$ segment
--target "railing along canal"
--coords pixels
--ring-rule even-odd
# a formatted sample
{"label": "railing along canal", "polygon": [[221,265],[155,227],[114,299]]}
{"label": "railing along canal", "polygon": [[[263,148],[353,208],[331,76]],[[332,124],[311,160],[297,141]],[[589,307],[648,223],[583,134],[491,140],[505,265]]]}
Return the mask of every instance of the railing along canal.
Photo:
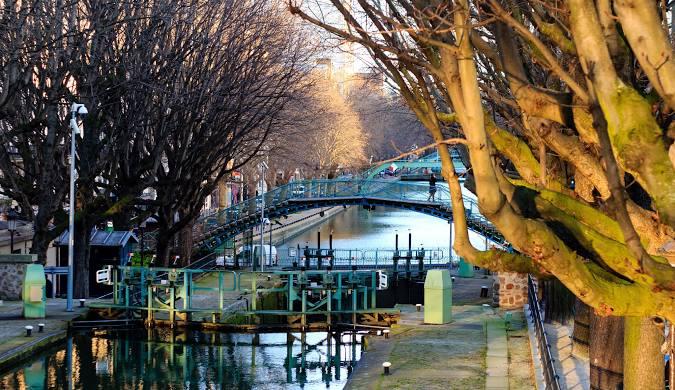
{"label": "railing along canal", "polygon": [[542,317],[542,311],[537,296],[537,289],[531,275],[528,275],[528,300],[530,315],[535,327],[535,333],[544,375],[545,385],[545,389],[549,390],[560,390],[561,388],[554,364],[555,360],[552,356],[550,348],[550,343],[544,325]]}

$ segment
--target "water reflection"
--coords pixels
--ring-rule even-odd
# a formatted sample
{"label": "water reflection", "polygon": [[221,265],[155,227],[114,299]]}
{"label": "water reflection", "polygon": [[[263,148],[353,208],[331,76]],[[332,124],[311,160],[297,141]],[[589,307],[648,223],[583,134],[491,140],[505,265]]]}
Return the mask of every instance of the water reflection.
{"label": "water reflection", "polygon": [[[152,331],[116,332],[100,332],[74,335],[62,346],[46,351],[21,367],[0,375],[0,388],[5,389],[217,389],[341,389],[361,355],[362,334],[330,332],[241,334],[223,333],[182,332],[161,329]],[[68,374],[72,364],[72,375]]]}
{"label": "water reflection", "polygon": [[[412,233],[412,247],[416,249],[422,247],[448,249],[450,239],[450,227],[447,221],[442,219],[417,212],[394,208],[377,207],[375,211],[369,211],[357,206],[352,206],[343,212],[296,236],[284,237],[284,243],[279,246],[281,256],[288,252],[286,248],[300,246],[317,247],[317,231],[321,232],[321,248],[328,248],[329,234],[333,232],[333,248],[340,249],[367,249],[386,248],[393,249],[395,245],[395,235],[398,231],[400,248],[407,248],[408,242],[408,232]],[[485,237],[469,230],[469,237],[474,246],[480,249],[485,248]]]}

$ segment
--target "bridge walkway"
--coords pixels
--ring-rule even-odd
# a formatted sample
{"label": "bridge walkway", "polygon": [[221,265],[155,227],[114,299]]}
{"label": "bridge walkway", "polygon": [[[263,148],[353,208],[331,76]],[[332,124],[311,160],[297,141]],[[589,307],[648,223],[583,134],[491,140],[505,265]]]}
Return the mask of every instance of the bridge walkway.
{"label": "bridge walkway", "polygon": [[[212,251],[234,236],[260,224],[263,214],[266,218],[273,219],[304,210],[337,206],[359,205],[369,209],[378,206],[402,208],[430,215],[450,221],[453,217],[450,194],[446,187],[438,186],[433,200],[429,196],[429,186],[424,183],[383,180],[357,179],[336,179],[334,180],[319,180],[295,181],[276,188],[258,197],[249,199],[218,212],[203,216],[199,220],[200,231],[194,231],[195,245],[205,251]],[[464,196],[464,202],[468,225],[473,230],[499,244],[505,244],[504,239],[494,226],[479,213],[477,202],[472,197]]]}

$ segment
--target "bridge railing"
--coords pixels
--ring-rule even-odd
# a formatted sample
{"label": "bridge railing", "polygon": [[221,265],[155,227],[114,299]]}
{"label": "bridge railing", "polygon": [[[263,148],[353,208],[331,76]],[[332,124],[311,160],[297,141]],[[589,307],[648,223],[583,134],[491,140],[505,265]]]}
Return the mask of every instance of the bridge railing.
{"label": "bridge railing", "polygon": [[[295,181],[276,188],[262,195],[243,201],[224,210],[201,217],[197,222],[193,235],[198,240],[207,237],[224,225],[239,221],[243,218],[260,218],[260,210],[263,203],[267,214],[270,208],[279,206],[295,200],[321,200],[347,198],[366,198],[393,201],[418,202],[422,204],[433,204],[451,210],[451,199],[449,189],[445,186],[437,186],[433,202],[430,198],[429,187],[426,183],[363,179],[338,179],[336,180],[317,180]],[[483,232],[495,235],[496,231],[490,222],[479,213],[478,206],[475,200],[469,197],[464,197],[464,203],[467,217],[472,224]]]}

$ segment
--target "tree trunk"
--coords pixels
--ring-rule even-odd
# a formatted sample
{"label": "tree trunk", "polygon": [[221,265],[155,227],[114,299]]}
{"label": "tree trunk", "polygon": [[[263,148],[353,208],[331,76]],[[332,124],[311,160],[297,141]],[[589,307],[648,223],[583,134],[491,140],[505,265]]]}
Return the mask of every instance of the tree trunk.
{"label": "tree trunk", "polygon": [[590,325],[591,321],[591,311],[589,306],[585,304],[580,300],[576,299],[574,310],[574,324],[572,338],[572,355],[580,359],[589,360]]}
{"label": "tree trunk", "polygon": [[590,359],[590,386],[591,390],[617,390],[623,388],[623,353],[624,317],[601,317],[592,312],[591,319],[589,351]]}
{"label": "tree trunk", "polygon": [[87,221],[86,216],[82,216],[81,220],[76,220],[75,226],[74,243],[74,261],[73,265],[74,273],[74,290],[73,294],[74,298],[89,298],[89,280],[90,238],[92,226]]}
{"label": "tree trunk", "polygon": [[193,231],[192,224],[190,224],[182,229],[179,234],[180,238],[180,243],[181,247],[179,252],[181,257],[180,265],[186,265],[190,264],[191,259],[194,240],[193,237]]}
{"label": "tree trunk", "polygon": [[661,390],[665,389],[664,376],[664,358],[660,350],[662,344],[664,340],[664,330],[658,326],[648,317],[625,317],[624,342],[624,389]]}
{"label": "tree trunk", "polygon": [[32,244],[30,252],[37,255],[38,261],[41,264],[45,265],[47,258],[47,251],[50,243],[52,239],[52,237],[48,229],[44,229],[35,224],[34,226],[35,228],[34,235],[32,239]]}
{"label": "tree trunk", "polygon": [[160,227],[157,233],[156,244],[156,264],[160,264],[165,267],[168,267],[170,262],[170,255],[169,257],[170,250],[170,246],[171,238],[165,232],[165,230]]}

